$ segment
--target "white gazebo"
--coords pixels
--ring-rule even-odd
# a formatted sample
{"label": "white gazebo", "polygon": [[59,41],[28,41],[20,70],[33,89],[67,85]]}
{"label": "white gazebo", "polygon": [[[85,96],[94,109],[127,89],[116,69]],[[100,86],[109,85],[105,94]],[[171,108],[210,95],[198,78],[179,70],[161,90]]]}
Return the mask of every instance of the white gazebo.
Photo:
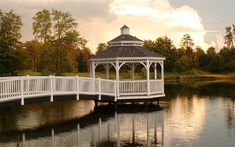
{"label": "white gazebo", "polygon": [[[121,29],[121,35],[108,42],[108,46],[106,50],[99,53],[95,56],[90,59],[90,77],[95,78],[96,76],[96,67],[99,65],[104,65],[106,72],[106,79],[110,79],[109,78],[110,67],[114,67],[116,73],[116,77],[114,81],[115,83],[116,95],[115,100],[129,100],[148,99],[161,97],[165,97],[164,88],[164,63],[165,57],[161,56],[161,55],[143,47],[144,42],[141,40],[129,34],[129,29],[125,24]],[[135,70],[138,65],[142,65],[146,71],[146,79],[136,80],[135,77]],[[123,66],[124,65],[129,67],[131,71],[131,75],[132,75],[130,79],[120,79],[120,70]],[[150,71],[154,71],[152,75]],[[109,88],[108,86],[105,88]]]}

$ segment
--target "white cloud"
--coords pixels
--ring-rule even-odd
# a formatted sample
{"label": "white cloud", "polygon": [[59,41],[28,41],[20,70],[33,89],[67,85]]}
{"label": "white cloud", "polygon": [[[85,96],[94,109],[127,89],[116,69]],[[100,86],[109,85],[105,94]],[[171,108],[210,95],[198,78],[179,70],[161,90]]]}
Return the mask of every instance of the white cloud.
{"label": "white cloud", "polygon": [[96,45],[100,42],[107,42],[120,34],[119,28],[124,24],[129,25],[131,34],[141,39],[156,39],[157,37],[166,35],[172,39],[177,47],[178,46],[181,38],[186,33],[190,34],[196,44],[204,48],[209,46],[204,40],[206,32],[201,22],[201,19],[196,10],[188,6],[183,6],[175,9],[169,2],[168,0],[100,0],[9,0],[7,1],[0,1],[1,7],[5,9],[13,9],[20,13],[23,17],[24,26],[23,31],[24,40],[29,40],[32,36],[32,25],[32,16],[38,11],[44,8],[49,9],[53,8],[65,11],[70,11],[77,20],[79,25],[79,30],[89,41],[88,46],[95,52]]}
{"label": "white cloud", "polygon": [[[119,35],[119,29],[123,24],[127,24],[130,28],[131,34],[140,38],[141,39],[155,39],[160,36],[164,36],[165,35],[171,38],[174,42],[176,46],[179,46],[179,43],[183,35],[186,33],[190,34],[196,44],[206,49],[210,46],[204,40],[206,32],[201,22],[201,19],[196,10],[195,10],[188,6],[184,6],[177,8],[172,7],[168,0],[114,0],[110,5],[110,10],[117,18],[108,23],[100,21],[95,20],[96,23],[83,23],[88,25],[90,29],[87,33],[90,34],[96,31],[97,26],[99,26],[98,32],[104,35],[98,37],[99,42],[106,42]],[[94,44],[96,42],[90,42],[90,44]]]}

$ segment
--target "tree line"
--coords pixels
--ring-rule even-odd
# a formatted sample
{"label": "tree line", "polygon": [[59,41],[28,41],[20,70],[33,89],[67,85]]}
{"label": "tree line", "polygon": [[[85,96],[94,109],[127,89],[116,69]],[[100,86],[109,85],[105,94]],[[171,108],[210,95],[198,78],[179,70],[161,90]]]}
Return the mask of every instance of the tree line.
{"label": "tree line", "polygon": [[[166,37],[160,37],[155,40],[147,40],[144,42],[144,46],[166,57],[165,64],[165,71],[172,72],[180,72],[189,71],[193,69],[196,69],[215,73],[234,72],[235,70],[235,50],[234,46],[230,46],[224,47],[218,52],[215,51],[217,50],[213,47],[209,47],[205,52],[200,46],[195,46],[195,45],[190,35],[186,34],[185,34],[181,40],[181,43],[179,48],[177,48],[173,45],[173,41],[169,38],[165,36]],[[226,39],[225,42],[226,44]]]}
{"label": "tree line", "polygon": [[[33,33],[34,39],[29,41],[21,42],[21,28],[23,24],[20,16],[12,10],[8,11],[4,11],[0,10],[0,76],[17,75],[20,71],[29,70],[46,74],[52,74],[60,75],[67,72],[85,72],[89,71],[89,59],[93,56],[90,49],[87,46],[88,40],[81,36],[78,30],[78,25],[75,20],[69,12],[64,12],[57,10],[48,10],[44,9],[37,12],[32,19]],[[227,47],[222,48],[218,53],[213,47],[208,48],[206,52],[200,47],[195,45],[189,34],[185,34],[181,41],[181,45],[178,49],[173,45],[173,41],[167,37],[160,37],[155,40],[148,40],[144,41],[144,46],[149,49],[166,57],[165,66],[165,70],[169,72],[181,72],[190,70],[195,68],[196,69],[212,72],[235,72],[235,49],[233,45],[235,31],[232,31],[231,28],[226,28],[227,32],[225,38],[225,43],[227,43]],[[108,45],[104,43],[99,43],[96,53],[104,51]]]}

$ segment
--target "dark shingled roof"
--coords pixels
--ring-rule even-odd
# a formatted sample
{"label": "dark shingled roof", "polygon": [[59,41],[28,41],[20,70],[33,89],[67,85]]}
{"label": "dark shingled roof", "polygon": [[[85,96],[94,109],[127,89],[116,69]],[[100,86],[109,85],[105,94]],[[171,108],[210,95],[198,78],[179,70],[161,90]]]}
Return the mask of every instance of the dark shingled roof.
{"label": "dark shingled roof", "polygon": [[130,28],[125,25],[120,29],[126,28]]}
{"label": "dark shingled roof", "polygon": [[93,59],[104,58],[109,58],[126,57],[164,57],[159,54],[149,50],[149,49],[139,46],[110,46],[105,51],[98,53],[95,57],[94,55]]}
{"label": "dark shingled roof", "polygon": [[121,35],[120,35],[112,40],[108,42],[121,41],[143,41],[131,35],[127,34],[123,34]]}

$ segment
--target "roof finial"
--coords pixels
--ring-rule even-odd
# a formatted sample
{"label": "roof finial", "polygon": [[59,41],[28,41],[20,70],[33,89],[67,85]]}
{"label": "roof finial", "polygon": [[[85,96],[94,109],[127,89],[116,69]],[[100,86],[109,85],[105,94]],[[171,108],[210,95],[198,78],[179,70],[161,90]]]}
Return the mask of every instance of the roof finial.
{"label": "roof finial", "polygon": [[125,23],[124,25],[121,29],[121,35],[129,34],[129,27],[125,26],[127,25]]}

